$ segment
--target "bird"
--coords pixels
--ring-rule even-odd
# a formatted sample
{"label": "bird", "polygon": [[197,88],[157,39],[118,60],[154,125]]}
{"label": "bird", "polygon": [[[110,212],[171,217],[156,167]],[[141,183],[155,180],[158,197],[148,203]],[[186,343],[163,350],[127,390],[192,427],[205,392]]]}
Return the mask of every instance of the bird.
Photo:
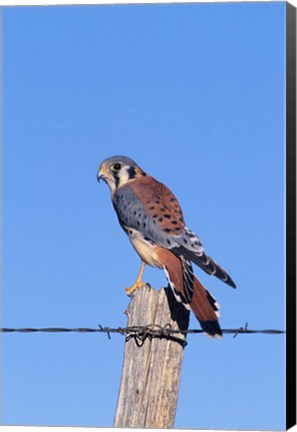
{"label": "bird", "polygon": [[181,207],[176,197],[167,186],[148,174],[133,160],[126,156],[112,156],[105,159],[100,165],[97,174],[98,183],[102,180],[109,186],[113,206],[118,218],[120,225],[127,235],[132,245],[142,260],[139,273],[134,284],[125,290],[129,297],[139,288],[146,284],[142,280],[145,265],[159,268],[164,270],[169,285],[177,301],[182,303],[186,309],[191,310],[198,320],[203,331],[209,336],[221,338],[223,333],[219,323],[219,305],[214,297],[204,286],[194,274],[192,263],[194,263],[208,274],[213,275],[230,286],[236,288],[235,283],[226,271],[209,256],[205,253],[204,248],[198,236],[187,227]]}

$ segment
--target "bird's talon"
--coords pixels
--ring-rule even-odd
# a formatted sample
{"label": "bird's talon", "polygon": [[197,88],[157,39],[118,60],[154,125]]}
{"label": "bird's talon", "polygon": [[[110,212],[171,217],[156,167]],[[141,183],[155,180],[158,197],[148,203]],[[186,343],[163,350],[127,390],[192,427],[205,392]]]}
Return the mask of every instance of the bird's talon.
{"label": "bird's talon", "polygon": [[143,282],[139,282],[141,283],[136,283],[132,286],[128,288],[125,289],[127,296],[132,296],[136,290],[144,286],[149,286],[149,287],[151,286]]}

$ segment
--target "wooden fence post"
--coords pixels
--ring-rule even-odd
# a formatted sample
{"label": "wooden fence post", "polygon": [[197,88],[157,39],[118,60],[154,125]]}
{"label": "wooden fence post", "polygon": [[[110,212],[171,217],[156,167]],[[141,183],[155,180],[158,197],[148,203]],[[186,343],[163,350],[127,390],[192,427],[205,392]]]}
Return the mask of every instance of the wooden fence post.
{"label": "wooden fence post", "polygon": [[[183,356],[186,336],[178,332],[173,339],[166,337],[150,337],[149,333],[146,337],[140,338],[136,336],[126,335],[122,374],[114,423],[114,427],[147,428],[172,428],[174,424]],[[154,328],[169,326],[174,329],[187,330],[189,322],[189,313],[181,304],[176,302],[170,288],[163,288],[159,291],[144,286],[134,293],[127,310],[128,326],[143,326],[150,325]]]}

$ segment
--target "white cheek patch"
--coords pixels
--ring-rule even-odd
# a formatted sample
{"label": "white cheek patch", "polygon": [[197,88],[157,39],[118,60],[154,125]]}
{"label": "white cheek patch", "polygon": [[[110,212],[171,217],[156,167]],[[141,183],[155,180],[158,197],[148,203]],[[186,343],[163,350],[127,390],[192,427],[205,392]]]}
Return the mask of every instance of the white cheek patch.
{"label": "white cheek patch", "polygon": [[125,185],[128,181],[129,179],[129,175],[128,170],[127,172],[128,167],[124,166],[119,173],[118,177],[119,179],[119,185],[118,187]]}
{"label": "white cheek patch", "polygon": [[107,177],[103,180],[107,183],[107,184],[109,187],[111,192],[113,193],[116,189],[116,185],[114,179]]}

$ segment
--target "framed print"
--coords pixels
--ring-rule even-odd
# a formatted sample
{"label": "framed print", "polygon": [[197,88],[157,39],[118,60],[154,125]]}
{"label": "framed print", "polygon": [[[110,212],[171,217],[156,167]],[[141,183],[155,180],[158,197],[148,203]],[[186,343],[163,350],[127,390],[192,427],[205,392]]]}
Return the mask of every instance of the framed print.
{"label": "framed print", "polygon": [[37,426],[60,427],[220,430],[285,430],[296,424],[296,8],[291,3],[280,2],[193,2],[26,6],[2,6],[2,167],[3,171],[2,254],[2,406],[1,427]]}

